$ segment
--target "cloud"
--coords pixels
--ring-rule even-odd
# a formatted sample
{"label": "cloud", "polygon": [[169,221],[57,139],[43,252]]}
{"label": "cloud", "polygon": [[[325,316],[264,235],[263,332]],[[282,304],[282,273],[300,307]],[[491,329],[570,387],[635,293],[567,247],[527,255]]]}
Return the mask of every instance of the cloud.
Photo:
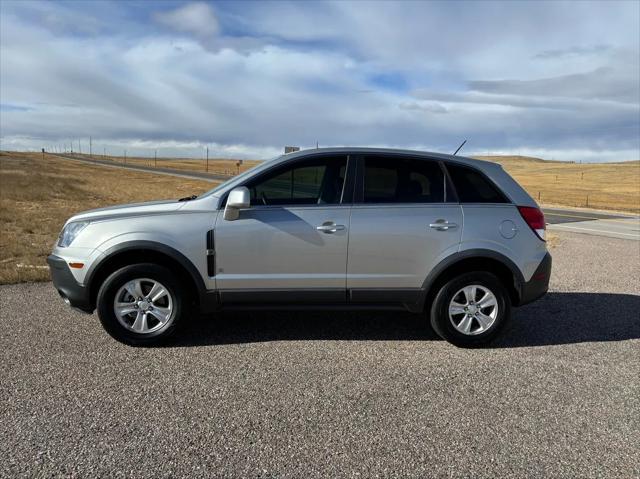
{"label": "cloud", "polygon": [[565,97],[592,99],[607,99],[640,104],[640,82],[633,64],[629,64],[629,66],[619,65],[615,68],[611,67],[601,67],[589,72],[532,80],[470,81],[469,85],[470,89],[481,92],[530,96]]}
{"label": "cloud", "polygon": [[192,34],[199,38],[208,38],[217,35],[219,31],[219,25],[215,13],[209,4],[201,2],[187,4],[174,10],[162,12],[157,12],[154,16],[156,21],[176,31]]}
{"label": "cloud", "polygon": [[546,50],[538,53],[532,57],[535,59],[552,59],[578,56],[593,55],[601,55],[611,50],[613,46],[605,44],[599,44],[601,45],[581,46],[573,46],[569,48]]}
{"label": "cloud", "polygon": [[439,102],[429,101],[413,101],[411,102],[403,102],[399,104],[400,109],[421,111],[432,113],[447,113],[448,109]]}
{"label": "cloud", "polygon": [[[98,27],[92,35],[53,27],[43,20],[43,13],[66,17],[65,4],[25,2],[3,4],[0,33],[1,105],[2,147],[36,148],[92,136],[96,148],[126,149],[133,154],[151,154],[157,148],[171,154],[199,156],[208,144],[212,154],[269,157],[286,144],[305,146],[360,145],[406,147],[450,152],[466,137],[469,150],[548,152],[558,159],[598,158],[637,159],[640,146],[638,19],[635,4],[551,3],[542,8],[533,3],[418,3],[364,2],[224,3],[187,3],[168,10],[151,3],[76,3],[75,14],[96,20]],[[607,48],[593,47],[593,38],[607,38]],[[539,29],[541,22],[547,26],[544,36]]]}

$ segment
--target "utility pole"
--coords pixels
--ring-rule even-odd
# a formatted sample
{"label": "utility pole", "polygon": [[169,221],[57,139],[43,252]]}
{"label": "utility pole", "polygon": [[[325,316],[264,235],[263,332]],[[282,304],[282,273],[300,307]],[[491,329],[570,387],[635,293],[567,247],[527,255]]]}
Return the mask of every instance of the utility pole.
{"label": "utility pole", "polygon": [[206,172],[208,172],[209,155],[209,150],[207,146],[206,151]]}
{"label": "utility pole", "polygon": [[103,157],[106,158],[106,147],[103,147]]}
{"label": "utility pole", "polygon": [[126,148],[124,151],[124,164],[126,164],[127,154]]}
{"label": "utility pole", "polygon": [[157,148],[154,153],[154,167],[157,167]]}
{"label": "utility pole", "polygon": [[92,138],[90,135],[89,142],[89,147],[90,149],[89,156],[92,157]]}
{"label": "utility pole", "polygon": [[79,138],[78,141],[78,153],[81,154],[82,154],[81,147],[81,142]]}

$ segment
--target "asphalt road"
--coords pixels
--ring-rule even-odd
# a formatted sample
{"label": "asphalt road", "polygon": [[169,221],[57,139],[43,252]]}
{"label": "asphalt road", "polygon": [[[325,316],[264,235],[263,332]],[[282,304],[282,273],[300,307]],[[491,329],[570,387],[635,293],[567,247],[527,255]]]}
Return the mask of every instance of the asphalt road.
{"label": "asphalt road", "polygon": [[160,167],[147,166],[138,164],[117,163],[113,161],[108,160],[80,158],[73,155],[61,154],[53,154],[55,156],[84,163],[114,168],[122,168],[137,171],[148,172],[192,179],[202,180],[214,182],[225,181],[229,179],[229,176],[205,172],[201,172]]}
{"label": "asphalt road", "polygon": [[550,230],[577,232],[597,236],[603,236],[640,241],[640,216],[628,214],[610,213],[581,209],[570,209],[544,208],[545,217]]}
{"label": "asphalt road", "polygon": [[173,347],[138,349],[116,343],[102,331],[96,318],[67,309],[48,283],[0,286],[0,477],[46,477],[59,475],[124,477],[211,476],[298,477],[356,476],[531,477],[640,477],[640,250],[634,241],[560,233],[560,245],[555,249],[551,292],[543,300],[517,310],[509,328],[493,347],[480,350],[460,350],[433,336],[420,316],[394,313],[235,313],[196,321]]}

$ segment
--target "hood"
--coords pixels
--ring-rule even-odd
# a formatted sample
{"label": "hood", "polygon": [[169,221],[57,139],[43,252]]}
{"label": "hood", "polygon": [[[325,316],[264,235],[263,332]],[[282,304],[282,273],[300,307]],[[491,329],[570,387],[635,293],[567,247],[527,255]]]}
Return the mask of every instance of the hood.
{"label": "hood", "polygon": [[90,210],[79,213],[70,218],[67,222],[78,221],[95,221],[105,219],[113,219],[134,216],[161,214],[171,213],[180,209],[189,202],[180,202],[177,200],[164,200],[160,201],[154,201],[121,205]]}

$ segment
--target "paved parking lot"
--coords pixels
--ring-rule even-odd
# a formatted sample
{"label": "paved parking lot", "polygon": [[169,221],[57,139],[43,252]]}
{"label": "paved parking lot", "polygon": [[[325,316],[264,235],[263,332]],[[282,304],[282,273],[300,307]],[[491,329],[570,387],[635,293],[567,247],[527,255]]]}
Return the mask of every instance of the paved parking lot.
{"label": "paved parking lot", "polygon": [[234,313],[193,324],[176,346],[137,350],[115,342],[102,331],[96,318],[69,311],[48,284],[0,286],[0,355],[0,476],[260,476],[269,477],[384,476],[639,477],[640,471],[640,249],[637,241],[562,233],[555,252],[551,294],[541,301],[520,309],[500,342],[485,350],[462,350],[436,339],[419,316],[392,313]]}

